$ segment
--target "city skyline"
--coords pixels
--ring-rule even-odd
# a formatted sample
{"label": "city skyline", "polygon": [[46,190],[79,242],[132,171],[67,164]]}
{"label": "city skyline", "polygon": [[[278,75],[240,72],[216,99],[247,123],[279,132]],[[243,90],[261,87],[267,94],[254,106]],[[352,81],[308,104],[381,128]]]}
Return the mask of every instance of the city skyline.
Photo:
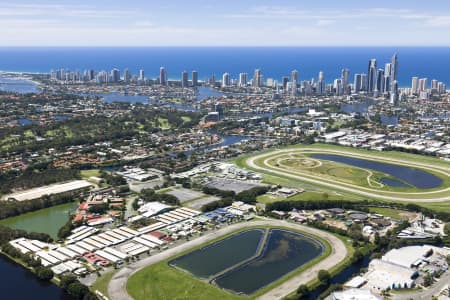
{"label": "city skyline", "polygon": [[0,3],[0,32],[2,39],[0,46],[214,46],[390,46],[450,46],[448,39],[442,38],[450,34],[450,3],[434,0],[425,2],[415,1],[408,1],[408,5],[381,0],[374,4],[351,0],[337,3],[330,1],[319,1],[315,3],[299,3],[290,0],[278,1],[238,1],[234,0],[226,2],[194,0],[188,3],[176,0],[169,3],[149,3],[145,1],[134,1],[133,5],[125,4],[119,1],[67,1],[63,4],[49,0],[37,4],[28,0],[19,0],[12,4]]}

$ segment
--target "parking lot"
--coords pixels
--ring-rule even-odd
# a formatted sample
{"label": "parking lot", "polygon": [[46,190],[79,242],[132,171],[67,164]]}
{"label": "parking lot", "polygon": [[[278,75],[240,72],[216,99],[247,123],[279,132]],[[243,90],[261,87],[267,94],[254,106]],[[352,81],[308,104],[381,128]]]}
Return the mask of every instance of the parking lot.
{"label": "parking lot", "polygon": [[177,188],[179,189],[174,189],[171,191],[170,191],[166,193],[174,196],[177,197],[180,201],[182,203],[190,201],[194,199],[200,198],[206,196],[206,195],[199,191],[191,190],[193,189]]}
{"label": "parking lot", "polygon": [[193,209],[200,210],[202,206],[210,203],[216,201],[220,200],[220,198],[213,196],[207,196],[196,200],[194,200],[188,203],[186,203],[186,206]]}
{"label": "parking lot", "polygon": [[205,185],[212,188],[216,188],[221,190],[234,191],[235,193],[239,193],[246,190],[259,186],[261,186],[261,184],[256,183],[248,181],[244,181],[231,179],[212,177]]}

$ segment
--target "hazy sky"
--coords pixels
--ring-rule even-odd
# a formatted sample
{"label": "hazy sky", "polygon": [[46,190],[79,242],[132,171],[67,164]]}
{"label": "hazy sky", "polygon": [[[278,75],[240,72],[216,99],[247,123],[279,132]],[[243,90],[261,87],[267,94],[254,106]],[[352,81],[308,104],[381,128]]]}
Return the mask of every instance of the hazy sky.
{"label": "hazy sky", "polygon": [[0,5],[0,46],[172,46],[222,46],[254,46],[265,45],[269,46],[360,45],[397,46],[418,45],[422,46],[435,45],[450,46],[450,0],[379,0],[373,1],[357,0],[312,0],[308,1],[292,0],[156,0],[87,0],[41,1],[21,0],[3,1]]}

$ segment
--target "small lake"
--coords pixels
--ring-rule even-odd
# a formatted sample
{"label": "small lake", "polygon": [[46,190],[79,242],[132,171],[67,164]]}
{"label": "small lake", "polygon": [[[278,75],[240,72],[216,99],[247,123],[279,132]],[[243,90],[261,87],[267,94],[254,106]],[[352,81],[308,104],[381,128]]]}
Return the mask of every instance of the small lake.
{"label": "small lake", "polygon": [[[374,170],[388,174],[398,179],[400,183],[403,182],[420,189],[428,189],[440,187],[442,184],[442,179],[422,170],[417,169],[404,166],[396,165],[361,159],[338,155],[328,154],[312,154],[311,157],[319,159],[332,161],[349,165]],[[385,180],[384,183],[390,186],[397,187],[399,183],[393,183],[393,180]]]}
{"label": "small lake", "polygon": [[178,267],[187,270],[194,275],[201,278],[207,278],[254,256],[256,253],[261,240],[264,234],[264,230],[260,229],[252,229],[234,235],[230,237],[205,247],[194,251],[188,254],[175,259],[169,262],[170,265]]}
{"label": "small lake", "polygon": [[43,233],[49,234],[52,238],[56,239],[58,230],[69,220],[69,212],[73,210],[77,205],[74,203],[68,203],[59,205],[27,213],[21,215],[0,220],[0,225],[11,227],[11,228]]}
{"label": "small lake", "polygon": [[309,262],[320,256],[324,250],[324,246],[319,242],[311,238],[295,232],[279,229],[271,229],[269,233],[268,239],[260,256],[236,268],[231,270],[213,281],[220,287],[238,293],[251,294],[277,280],[283,276]]}

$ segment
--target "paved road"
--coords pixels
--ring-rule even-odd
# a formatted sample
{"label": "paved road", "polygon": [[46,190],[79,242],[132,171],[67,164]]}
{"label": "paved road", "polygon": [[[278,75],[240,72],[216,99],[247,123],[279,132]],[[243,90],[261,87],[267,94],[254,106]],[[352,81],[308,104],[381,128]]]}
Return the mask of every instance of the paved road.
{"label": "paved road", "polygon": [[[423,202],[439,202],[450,201],[450,195],[443,197],[428,198],[430,195],[445,192],[450,192],[450,186],[437,191],[414,193],[400,193],[405,196],[400,197],[386,194],[394,194],[399,192],[383,191],[384,194],[380,194],[375,190],[344,183],[338,182],[325,181],[318,176],[312,175],[296,175],[285,172],[282,168],[267,165],[267,161],[277,155],[281,155],[285,153],[296,152],[323,153],[327,153],[338,154],[347,156],[350,154],[344,151],[328,150],[323,150],[312,148],[304,148],[300,149],[290,149],[278,150],[251,157],[246,160],[246,164],[250,167],[257,170],[269,172],[288,177],[302,181],[324,186],[339,190],[343,190],[365,196],[388,200]],[[420,163],[388,158],[383,158],[382,161],[417,167],[428,170],[432,170],[446,176],[450,176],[450,169],[442,166],[433,166],[432,168],[428,165]],[[374,159],[374,156],[369,155],[355,154],[352,153],[352,157],[364,158],[369,159]],[[262,167],[256,164],[255,160],[260,159],[266,157],[264,161],[266,167]],[[419,195],[427,196],[427,198],[418,198]],[[414,199],[408,198],[408,196],[414,196]]]}
{"label": "paved road", "polygon": [[233,231],[250,226],[282,226],[295,229],[318,236],[328,241],[332,248],[332,253],[326,258],[315,265],[273,289],[260,297],[261,300],[272,300],[281,298],[296,290],[299,285],[310,281],[316,278],[318,271],[322,269],[328,270],[343,260],[347,255],[347,249],[342,241],[330,233],[313,228],[298,224],[289,223],[285,221],[277,220],[265,220],[261,221],[254,221],[246,223],[237,223],[209,233],[190,241],[139,261],[129,265],[119,270],[112,278],[108,286],[108,293],[111,300],[130,300],[132,299],[128,294],[126,290],[126,284],[129,277],[143,268],[159,262],[162,260],[169,258],[183,251],[202,244],[217,238]]}
{"label": "paved road", "polygon": [[394,300],[407,300],[411,299],[416,300],[425,300],[432,299],[433,296],[437,294],[449,285],[450,281],[450,272],[446,272],[439,280],[439,281],[432,285],[431,287],[424,291],[407,293],[396,294],[391,298]]}

